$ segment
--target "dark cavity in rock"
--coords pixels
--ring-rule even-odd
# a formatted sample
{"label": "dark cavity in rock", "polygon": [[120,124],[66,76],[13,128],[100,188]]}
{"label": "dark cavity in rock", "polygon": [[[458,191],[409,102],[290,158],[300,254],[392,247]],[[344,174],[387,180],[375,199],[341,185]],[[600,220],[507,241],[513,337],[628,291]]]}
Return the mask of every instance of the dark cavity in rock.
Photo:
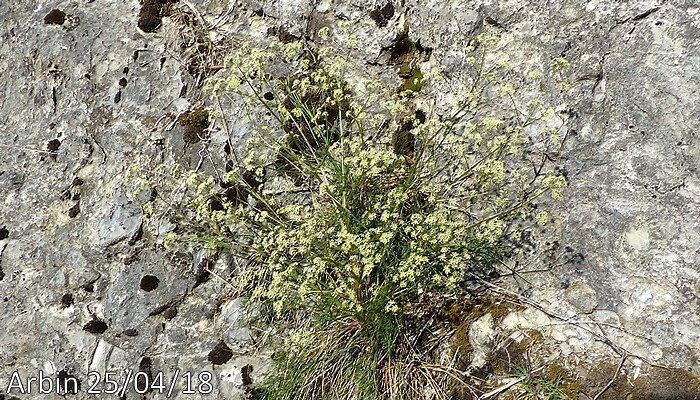
{"label": "dark cavity in rock", "polygon": [[135,387],[140,388],[147,388],[146,392],[151,392],[150,382],[154,381],[153,380],[152,373],[152,358],[145,356],[140,359],[139,365],[139,373],[136,377]]}
{"label": "dark cavity in rock", "polygon": [[253,366],[249,364],[247,364],[241,368],[241,372],[242,382],[244,386],[248,386],[252,385],[253,381],[251,375],[253,371]]}
{"label": "dark cavity in rock", "polygon": [[52,9],[44,18],[44,24],[62,25],[65,21],[66,13],[58,9]]}
{"label": "dark cavity in rock", "polygon": [[67,293],[62,296],[61,301],[62,306],[66,308],[72,306],[74,303],[74,298],[72,294],[71,293]]}
{"label": "dark cavity in rock", "polygon": [[103,321],[94,316],[93,315],[93,319],[83,326],[83,330],[92,333],[97,334],[101,334],[105,332],[108,328],[107,324]]}
{"label": "dark cavity in rock", "polygon": [[163,311],[162,316],[164,319],[169,321],[176,317],[178,312],[176,307],[174,306],[170,306],[172,307],[169,307]]}
{"label": "dark cavity in rock", "polygon": [[2,227],[1,229],[0,227],[0,240],[1,240],[5,239],[9,237],[9,231],[6,227]]}
{"label": "dark cavity in rock", "polygon": [[139,13],[138,27],[143,31],[147,33],[152,33],[162,24],[162,17],[166,16],[169,4],[173,0],[144,0]]}
{"label": "dark cavity in rock", "polygon": [[208,354],[208,361],[215,365],[221,365],[227,362],[232,358],[233,354],[232,350],[222,341]]}
{"label": "dark cavity in rock", "polygon": [[57,152],[59,148],[61,143],[60,140],[56,139],[52,139],[47,142],[47,150],[51,152]]}
{"label": "dark cavity in rock", "polygon": [[80,391],[81,385],[80,380],[75,376],[71,374],[64,370],[58,372],[57,377],[57,381],[58,387],[63,394],[65,388],[65,394],[76,394]]}
{"label": "dark cavity in rock", "polygon": [[387,27],[388,21],[392,19],[394,15],[395,11],[393,4],[389,2],[382,7],[379,7],[370,12],[369,17],[374,20],[378,27]]}
{"label": "dark cavity in rock", "polygon": [[132,328],[125,330],[121,333],[125,336],[131,337],[135,337],[138,336],[138,332],[136,329]]}
{"label": "dark cavity in rock", "polygon": [[139,15],[139,19],[137,24],[139,28],[143,31],[147,33],[151,33],[155,31],[162,23],[161,16],[161,5],[157,1],[153,0],[145,0],[140,10]]}
{"label": "dark cavity in rock", "polygon": [[155,316],[163,314],[164,312],[170,308],[170,305],[166,304],[158,307],[151,312],[150,311],[149,316]]}
{"label": "dark cavity in rock", "polygon": [[140,288],[146,292],[150,292],[158,288],[160,282],[158,278],[156,276],[152,275],[146,275],[141,279],[140,284]]}
{"label": "dark cavity in rock", "polygon": [[210,262],[208,259],[203,259],[199,264],[197,268],[197,272],[195,278],[195,282],[192,289],[194,289],[208,281],[210,277],[210,273],[208,269]]}
{"label": "dark cavity in rock", "polygon": [[298,41],[300,37],[292,34],[287,30],[283,27],[274,28],[276,27],[269,27],[266,33],[270,36],[277,36],[281,42],[286,44]]}
{"label": "dark cavity in rock", "polygon": [[80,203],[76,203],[75,205],[71,207],[68,211],[68,214],[70,218],[74,218],[79,214],[80,210]]}

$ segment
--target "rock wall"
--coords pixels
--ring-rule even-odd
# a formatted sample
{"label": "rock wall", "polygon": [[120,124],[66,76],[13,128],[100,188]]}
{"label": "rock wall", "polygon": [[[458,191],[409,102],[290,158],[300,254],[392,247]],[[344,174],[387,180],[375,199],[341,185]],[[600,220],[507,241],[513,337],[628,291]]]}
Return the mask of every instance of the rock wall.
{"label": "rock wall", "polygon": [[[16,0],[0,3],[0,400],[15,370],[25,379],[42,373],[80,380],[77,398],[88,398],[89,372],[113,369],[171,376],[189,371],[196,379],[211,376],[211,393],[181,394],[186,381],[180,379],[172,397],[239,399],[245,382],[265,370],[266,355],[250,353],[256,334],[239,323],[241,300],[227,282],[236,268],[232,260],[209,260],[201,251],[170,253],[152,240],[154,231],[144,226],[142,206],[149,194],[136,195],[126,176],[129,166],[170,159],[196,166],[202,155],[202,144],[186,142],[177,119],[186,110],[215,103],[200,91],[202,67],[214,74],[221,56],[244,40],[262,40],[268,36],[314,38],[320,26],[334,27],[342,20],[363,19],[353,30],[364,43],[353,63],[356,70],[398,86],[401,81],[387,51],[404,32],[423,49],[423,67],[445,65],[446,85],[456,88],[461,78],[468,40],[488,29],[502,38],[499,50],[518,66],[546,66],[552,58],[562,56],[571,61],[572,90],[551,96],[568,122],[569,136],[562,157],[569,184],[564,202],[555,206],[553,229],[538,234],[537,257],[529,260],[528,269],[548,268],[552,271],[505,281],[509,288],[543,307],[546,313],[533,308],[502,321],[509,329],[538,328],[551,341],[551,357],[582,364],[630,353],[633,367],[649,363],[700,371],[700,147],[698,143],[700,6],[696,1],[423,1],[321,0],[156,2],[154,19],[140,23],[145,9],[138,1]],[[235,143],[248,131],[234,104],[223,103],[222,111],[229,124],[214,124],[211,149],[220,156],[229,132]],[[422,93],[440,108],[450,87],[426,86]],[[54,395],[20,395],[16,398],[61,398]],[[565,326],[557,316],[579,322],[578,326]],[[198,26],[206,40],[184,27]],[[166,394],[151,393],[149,398],[166,398]]]}

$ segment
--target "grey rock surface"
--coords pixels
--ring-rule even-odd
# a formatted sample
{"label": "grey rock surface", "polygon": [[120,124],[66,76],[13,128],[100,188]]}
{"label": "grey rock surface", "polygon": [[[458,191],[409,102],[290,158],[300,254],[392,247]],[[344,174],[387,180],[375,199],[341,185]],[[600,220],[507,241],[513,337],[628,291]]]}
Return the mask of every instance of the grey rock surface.
{"label": "grey rock surface", "polygon": [[474,370],[482,368],[487,364],[489,355],[493,346],[496,335],[493,317],[489,312],[472,323],[469,330],[468,335],[469,342],[473,347],[472,360],[469,369]]}
{"label": "grey rock surface", "polygon": [[106,214],[100,222],[98,226],[99,244],[108,246],[116,243],[124,239],[131,239],[135,237],[141,228],[143,212],[140,205],[134,203],[128,200],[124,194],[118,193],[110,204]]}
{"label": "grey rock surface", "polygon": [[[142,199],[125,176],[131,165],[165,161],[194,166],[199,162],[201,146],[186,146],[175,117],[207,97],[199,91],[199,80],[187,72],[181,51],[184,38],[175,16],[166,17],[154,34],[138,30],[139,1],[16,0],[0,3],[0,226],[8,231],[0,237],[0,395],[15,370],[25,377],[64,372],[79,379],[83,388],[77,398],[87,398],[90,371],[164,371],[169,378],[176,372],[212,373],[212,392],[186,398],[238,399],[245,395],[240,370],[251,364],[255,381],[266,368],[267,357],[245,352],[255,334],[240,324],[242,299],[206,268],[232,280],[233,262],[208,260],[202,252],[174,253],[161,248],[154,230],[143,225]],[[552,313],[597,325],[609,339],[641,360],[700,371],[700,145],[698,140],[700,107],[700,4],[693,0],[573,1],[390,1],[395,12],[377,21],[369,14],[386,6],[387,1],[355,0],[292,1],[194,0],[175,3],[176,8],[206,22],[209,37],[231,48],[245,39],[260,40],[270,34],[312,37],[321,26],[334,26],[342,19],[362,18],[354,33],[368,44],[358,51],[353,70],[397,86],[397,68],[386,63],[387,48],[406,31],[412,40],[432,50],[424,66],[446,65],[447,83],[423,89],[438,111],[451,100],[444,94],[459,86],[467,41],[487,29],[501,37],[499,52],[520,68],[546,66],[553,57],[564,56],[572,63],[572,90],[551,95],[568,121],[570,135],[562,156],[569,183],[564,202],[556,204],[550,229],[536,234],[541,240],[535,251],[547,255],[530,262],[531,269],[550,268],[552,272],[528,277],[534,286],[513,282],[511,288],[537,302]],[[565,326],[533,309],[505,319],[503,325],[541,329],[553,339],[553,357],[576,354],[580,357],[611,353],[609,348],[587,330]],[[250,129],[237,117],[235,105],[223,104],[235,144]],[[209,361],[209,353],[222,341],[232,350],[231,359],[219,366]],[[44,17],[55,7],[66,13],[64,24],[45,24]],[[158,277],[158,287],[145,292],[140,284],[146,275]],[[211,143],[225,143],[225,129],[215,127]],[[181,398],[182,380],[171,398]],[[58,396],[18,396],[22,398],[62,398]]]}

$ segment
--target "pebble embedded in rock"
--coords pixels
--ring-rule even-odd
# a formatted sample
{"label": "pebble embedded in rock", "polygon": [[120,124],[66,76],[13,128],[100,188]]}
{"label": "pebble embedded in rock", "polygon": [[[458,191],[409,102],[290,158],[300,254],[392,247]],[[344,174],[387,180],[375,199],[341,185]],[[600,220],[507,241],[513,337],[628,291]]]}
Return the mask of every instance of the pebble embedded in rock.
{"label": "pebble embedded in rock", "polygon": [[578,281],[569,285],[565,293],[568,302],[585,314],[589,314],[594,311],[598,304],[597,294],[595,290],[589,286],[586,282]]}

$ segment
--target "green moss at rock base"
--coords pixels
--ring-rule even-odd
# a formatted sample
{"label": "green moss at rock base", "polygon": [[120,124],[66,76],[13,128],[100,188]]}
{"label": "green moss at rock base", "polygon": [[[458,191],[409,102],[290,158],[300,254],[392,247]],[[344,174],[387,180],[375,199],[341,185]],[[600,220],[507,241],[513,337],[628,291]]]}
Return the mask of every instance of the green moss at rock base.
{"label": "green moss at rock base", "polygon": [[525,307],[499,298],[495,296],[484,296],[475,301],[466,300],[464,303],[454,303],[442,309],[438,316],[439,320],[454,324],[458,324],[466,322],[471,323],[486,314],[490,313],[497,325],[506,316],[514,311],[522,311]]}
{"label": "green moss at rock base", "polygon": [[577,400],[581,389],[581,385],[572,372],[561,365],[562,364],[555,363],[547,366],[544,375],[547,381],[555,383],[558,390],[560,392],[568,398],[573,400]]}
{"label": "green moss at rock base", "polygon": [[454,303],[444,308],[440,312],[437,317],[438,321],[448,324],[454,330],[453,341],[451,346],[452,354],[457,356],[457,364],[465,369],[470,360],[470,354],[473,349],[468,337],[469,330],[473,322],[487,314],[491,314],[496,324],[500,323],[504,317],[514,311],[523,310],[522,306],[514,304],[510,302],[501,300],[494,296],[486,296],[478,299],[478,302],[468,301],[461,303]]}
{"label": "green moss at rock base", "polygon": [[493,367],[496,374],[506,376],[510,376],[516,372],[516,366],[522,366],[526,365],[530,362],[528,353],[532,347],[544,340],[542,333],[540,331],[532,329],[523,331],[524,336],[521,340],[507,339],[504,341],[503,345],[498,347],[494,352],[492,356]]}
{"label": "green moss at rock base", "polygon": [[[599,400],[700,400],[700,378],[681,368],[665,368],[657,367],[641,373],[637,379],[633,380],[623,373],[618,374],[617,378],[599,398]],[[606,386],[617,370],[618,364],[611,362],[598,364],[596,368],[591,369],[586,377],[582,380],[581,387],[589,396],[598,394]]]}

